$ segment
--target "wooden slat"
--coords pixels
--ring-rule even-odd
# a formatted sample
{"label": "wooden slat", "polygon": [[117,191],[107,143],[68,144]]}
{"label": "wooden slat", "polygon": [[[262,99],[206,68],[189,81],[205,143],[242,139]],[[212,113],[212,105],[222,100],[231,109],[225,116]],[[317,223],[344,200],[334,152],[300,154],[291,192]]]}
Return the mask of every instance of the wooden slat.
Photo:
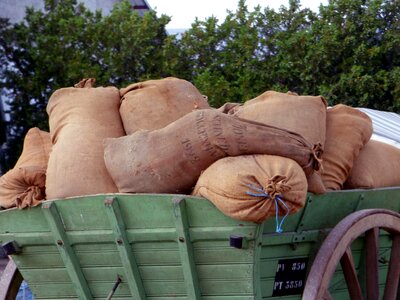
{"label": "wooden slat", "polygon": [[66,234],[64,228],[60,215],[55,204],[51,202],[42,204],[42,210],[45,217],[48,223],[58,249],[65,266],[69,275],[74,286],[78,297],[84,299],[92,299],[92,295],[89,288],[86,280],[83,274],[78,260],[73,250]]}
{"label": "wooden slat", "polygon": [[399,288],[400,272],[400,234],[396,234],[394,237],[392,246],[390,262],[389,263],[389,269],[387,275],[387,279],[383,299],[386,300],[395,299],[399,293],[398,288]]}
{"label": "wooden slat", "polygon": [[345,279],[347,284],[350,296],[351,299],[356,300],[362,300],[363,298],[361,288],[358,280],[356,271],[352,254],[351,249],[348,247],[342,257],[340,261]]}
{"label": "wooden slat", "polygon": [[194,262],[193,251],[189,233],[189,228],[186,209],[185,202],[183,198],[173,198],[173,212],[175,219],[176,228],[177,232],[177,236],[180,254],[186,286],[189,299],[201,299],[199,284],[195,263]]}
{"label": "wooden slat", "polygon": [[0,280],[0,299],[15,299],[19,289],[21,283],[23,279],[16,266],[12,259],[10,259],[1,275]]}
{"label": "wooden slat", "polygon": [[323,296],[323,300],[333,300],[333,298],[328,290],[325,292],[324,298]]}
{"label": "wooden slat", "polygon": [[0,257],[0,277],[1,279],[1,275],[4,271],[7,265],[9,260],[7,256],[3,258]]}
{"label": "wooden slat", "polygon": [[124,282],[129,285],[129,288],[132,294],[132,299],[138,299],[145,300],[146,298],[145,290],[142,282],[137,263],[135,258],[130,244],[126,234],[126,229],[125,225],[118,202],[116,198],[107,198],[105,201],[105,205],[107,213],[115,238],[115,240],[124,269],[126,278],[125,278]]}
{"label": "wooden slat", "polygon": [[366,232],[366,239],[365,244],[366,250],[366,276],[367,284],[366,288],[367,292],[367,300],[374,300],[379,299],[379,289],[378,266],[378,251],[379,247],[378,243],[379,233],[379,229],[380,228],[376,227]]}

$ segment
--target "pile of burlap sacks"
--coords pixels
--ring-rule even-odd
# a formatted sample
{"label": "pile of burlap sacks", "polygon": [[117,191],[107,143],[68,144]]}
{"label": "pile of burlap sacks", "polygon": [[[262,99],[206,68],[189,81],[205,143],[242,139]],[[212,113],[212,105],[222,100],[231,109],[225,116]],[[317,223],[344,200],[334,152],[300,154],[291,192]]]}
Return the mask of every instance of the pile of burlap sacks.
{"label": "pile of burlap sacks", "polygon": [[296,94],[268,91],[242,104],[228,103],[218,109],[211,108],[203,95],[190,82],[176,78],[167,78],[136,83],[119,90],[115,87],[94,87],[95,79],[85,79],[74,86],[55,91],[48,101],[49,133],[33,128],[26,135],[22,154],[15,167],[0,178],[0,204],[3,208],[35,206],[45,199],[56,199],[97,194],[120,193],[152,193],[191,194],[207,198],[224,213],[239,220],[261,222],[270,216],[294,213],[304,206],[307,192],[321,194],[333,190],[361,188],[374,188],[400,185],[400,150],[392,146],[371,140],[372,122],[366,114],[349,106],[337,105],[328,109],[326,100],[320,96],[300,96]]}

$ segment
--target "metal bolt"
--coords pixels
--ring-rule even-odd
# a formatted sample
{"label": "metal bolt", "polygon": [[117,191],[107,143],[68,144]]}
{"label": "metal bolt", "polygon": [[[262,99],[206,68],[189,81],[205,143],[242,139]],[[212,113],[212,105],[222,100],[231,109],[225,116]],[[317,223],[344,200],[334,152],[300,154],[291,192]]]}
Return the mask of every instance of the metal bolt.
{"label": "metal bolt", "polygon": [[56,241],[57,245],[62,246],[63,245],[63,241],[62,240],[58,240]]}
{"label": "metal bolt", "polygon": [[184,237],[179,237],[179,241],[183,243],[184,241],[185,243],[185,241]]}
{"label": "metal bolt", "polygon": [[117,244],[122,245],[123,243],[122,239],[118,238],[120,239],[117,239]]}
{"label": "metal bolt", "polygon": [[380,262],[378,263],[385,264],[389,261],[384,257],[380,257],[378,261]]}
{"label": "metal bolt", "polygon": [[106,198],[104,201],[105,205],[111,206],[114,200],[114,198]]}

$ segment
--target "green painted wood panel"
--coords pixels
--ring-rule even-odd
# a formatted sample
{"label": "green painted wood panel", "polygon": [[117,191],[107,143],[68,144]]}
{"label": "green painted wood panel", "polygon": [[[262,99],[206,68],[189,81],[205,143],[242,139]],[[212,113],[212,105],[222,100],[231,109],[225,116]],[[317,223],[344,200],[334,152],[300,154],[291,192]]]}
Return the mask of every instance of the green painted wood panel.
{"label": "green painted wood panel", "polygon": [[19,269],[32,268],[60,268],[65,267],[63,262],[59,254],[57,253],[47,254],[49,253],[40,253],[42,254],[22,255],[14,255],[13,258],[15,263],[19,266],[20,266]]}
{"label": "green painted wood panel", "polygon": [[42,211],[47,221],[52,233],[59,252],[67,271],[71,281],[72,281],[75,291],[78,297],[86,300],[92,299],[92,295],[87,283],[86,279],[83,274],[79,262],[68,238],[65,232],[65,226],[62,218],[57,208],[56,203],[44,203],[42,206]]}
{"label": "green painted wood panel", "polygon": [[249,278],[248,280],[201,280],[200,283],[201,291],[202,295],[253,295],[253,279]]}
{"label": "green painted wood panel", "polygon": [[[225,246],[222,247],[218,245],[214,246],[210,240],[207,247],[202,246],[198,248],[194,246],[194,254],[195,260],[198,265],[207,264],[235,264],[246,263],[253,264],[252,258],[253,256],[252,244],[251,242],[248,249],[236,249],[226,246],[227,242],[224,242]],[[139,265],[147,265],[151,266],[166,265],[180,265],[179,253],[176,244],[173,248],[167,244],[165,249],[161,248],[157,245],[152,243],[140,243],[141,248],[134,248],[134,253]],[[118,252],[115,245],[111,245],[101,244],[97,251],[93,249],[93,245],[80,245],[79,249],[75,246],[74,248],[82,267],[99,267],[111,265],[118,266],[122,266],[119,257]],[[15,256],[15,259],[27,268],[48,267],[62,267],[63,263],[59,255],[54,246],[49,246],[49,252],[28,252],[20,256]],[[152,249],[151,245],[158,246]],[[149,246],[147,251],[145,246]]]}
{"label": "green painted wood panel", "polygon": [[[187,223],[187,234],[190,238],[196,272],[202,299],[211,300],[244,300],[255,299],[254,292],[259,285],[264,299],[269,299],[278,259],[313,256],[328,229],[348,214],[360,208],[384,207],[400,211],[400,189],[384,189],[377,191],[340,191],[318,196],[308,195],[307,206],[284,222],[282,235],[275,233],[275,219],[271,218],[261,225],[264,233],[262,237],[257,234],[258,224],[238,221],[225,216],[205,199],[185,196]],[[133,255],[148,299],[157,300],[188,299],[184,271],[180,254],[172,201],[178,195],[140,195],[116,194],[121,212],[128,246],[127,251]],[[123,277],[125,265],[121,260],[104,206],[104,199],[111,195],[98,195],[55,202],[61,218],[66,236],[76,256],[94,299],[105,299],[119,274]],[[76,295],[63,261],[55,245],[51,231],[40,209],[35,208],[25,211],[12,210],[0,212],[0,241],[16,239],[23,249],[22,255],[15,255],[14,259],[39,299],[76,299]],[[236,249],[229,246],[229,238],[231,234],[243,235],[249,242],[246,249]],[[124,281],[118,288],[113,300],[132,299],[128,285]],[[390,257],[390,238],[386,235],[381,238],[380,258]],[[357,240],[352,247],[356,264],[360,264],[363,246],[362,240]],[[338,293],[342,293],[343,280],[339,267],[332,284]],[[299,296],[288,296],[281,299],[299,299]],[[383,272],[387,264],[381,263]],[[22,219],[26,222],[14,222]]]}
{"label": "green painted wood panel", "polygon": [[127,237],[126,230],[125,221],[122,217],[122,213],[117,199],[109,197],[104,201],[105,207],[110,224],[110,225],[113,230],[115,242],[118,249],[121,262],[124,267],[123,270],[124,278],[118,274],[115,278],[123,279],[124,282],[128,284],[132,297],[145,300],[146,296],[143,285],[142,280],[135,257],[132,251],[130,243]]}
{"label": "green painted wood panel", "polygon": [[285,244],[269,246],[263,246],[261,255],[261,259],[272,258],[284,258],[299,257],[308,256],[310,252],[313,248],[313,243],[301,243],[293,244],[289,243],[291,244]]}
{"label": "green painted wood panel", "polygon": [[62,299],[72,297],[76,299],[77,295],[74,288],[72,283],[53,283],[50,285],[47,283],[40,284],[36,283],[32,283],[31,285],[29,282],[29,286],[35,298],[55,298]]}
{"label": "green painted wood panel", "polygon": [[[261,282],[263,299],[276,299],[272,297],[275,275],[279,259],[302,257],[310,257],[309,265],[312,261],[315,250],[318,250],[318,243],[317,239],[303,242],[301,241],[295,242],[293,237],[298,234],[295,232],[286,232],[284,238],[279,237],[272,233],[265,234],[263,244],[264,244],[260,262],[261,273],[260,278]],[[383,283],[386,279],[387,265],[390,258],[390,252],[392,241],[390,236],[386,231],[381,231],[379,242],[380,247],[379,252],[380,282]],[[340,265],[339,265],[333,277],[331,284],[331,292],[335,299],[342,299],[343,294],[342,290],[347,288],[346,286]],[[359,276],[363,276],[363,270],[361,267],[364,261],[363,259],[364,239],[360,237],[352,243],[352,250],[354,260]],[[288,297],[288,299],[301,299],[300,294],[296,298]],[[286,299],[286,296],[281,299]],[[337,295],[335,293],[339,291]]]}
{"label": "green painted wood panel", "polygon": [[[187,223],[182,225],[190,237],[196,274],[203,299],[253,299],[253,249],[256,229],[258,225],[250,223],[242,224],[223,215],[204,199],[191,199],[186,207]],[[125,221],[123,228],[129,247],[128,251],[135,257],[138,271],[142,280],[146,296],[152,299],[187,298],[187,290],[179,248],[176,225],[172,212],[171,199],[176,195],[150,197],[146,195],[135,197],[128,195],[118,196],[121,212],[117,218]],[[100,210],[104,203],[104,197],[96,196],[54,202],[63,224],[65,239],[69,241],[94,299],[105,299],[119,274],[124,282],[118,287],[114,298],[128,299],[132,296],[125,281],[124,271],[126,264],[122,263],[115,241],[115,235],[108,222],[104,222],[107,214]],[[76,296],[70,277],[54,241],[52,234],[42,223],[41,241],[34,238],[39,233],[11,232],[0,234],[4,238],[16,238],[23,246],[23,255],[16,256],[16,261],[38,299],[51,298],[68,299]],[[229,238],[230,234],[240,234],[250,241],[249,248],[240,250],[229,247]],[[140,217],[133,217],[138,209],[142,209]],[[160,214],[153,214],[156,207],[161,210]],[[222,220],[212,220],[218,217]],[[191,205],[197,207],[192,210]]]}
{"label": "green painted wood panel", "polygon": [[200,293],[199,281],[196,267],[194,259],[192,241],[189,231],[188,219],[185,198],[177,197],[172,199],[173,206],[171,212],[173,214],[175,223],[176,231],[176,238],[178,242],[178,246],[182,267],[186,289],[187,294],[188,298],[194,299],[200,299],[201,296]]}
{"label": "green painted wood panel", "polygon": [[[362,191],[362,193],[348,192],[339,192],[331,193],[321,196],[310,196],[306,207],[300,212],[299,216],[290,216],[286,228],[293,231],[286,230],[281,236],[272,231],[274,224],[272,221],[267,221],[264,225],[263,245],[262,250],[260,264],[261,273],[260,278],[261,282],[263,299],[275,299],[272,296],[274,280],[279,259],[301,257],[310,257],[310,264],[325,235],[323,228],[326,228],[326,232],[349,213],[362,208],[384,207],[399,211],[400,209],[400,198],[397,190],[390,189],[382,191]],[[390,257],[391,238],[387,232],[381,231],[380,242],[379,256],[380,264],[380,282],[384,282],[386,278],[387,267],[387,263]],[[343,299],[343,291],[346,287],[340,265],[336,271],[331,283],[332,293],[335,299]],[[363,277],[363,253],[364,241],[362,237],[352,243],[352,249],[353,255],[359,276]],[[281,299],[301,299],[300,295],[295,296],[283,297]],[[332,214],[326,213],[327,209],[336,213]],[[324,218],[316,217],[324,215]]]}
{"label": "green painted wood panel", "polygon": [[[316,195],[310,194],[308,195],[305,207],[295,214],[290,216],[284,223],[283,228],[284,232],[290,232],[326,228],[331,228],[346,216],[354,211],[367,208],[384,208],[400,212],[400,188],[386,188],[371,190],[352,190],[334,191],[326,193],[322,195]],[[264,222],[264,233],[273,233],[275,230],[275,220],[272,218]]]}
{"label": "green painted wood panel", "polygon": [[[43,216],[40,208],[30,209],[28,214],[26,210],[21,210],[14,208],[12,209],[0,211],[1,218],[0,219],[0,228],[2,236],[8,233],[35,233],[48,232],[50,231],[46,220]],[[0,238],[0,241],[4,242],[3,238]],[[17,219],[20,222],[16,222]]]}

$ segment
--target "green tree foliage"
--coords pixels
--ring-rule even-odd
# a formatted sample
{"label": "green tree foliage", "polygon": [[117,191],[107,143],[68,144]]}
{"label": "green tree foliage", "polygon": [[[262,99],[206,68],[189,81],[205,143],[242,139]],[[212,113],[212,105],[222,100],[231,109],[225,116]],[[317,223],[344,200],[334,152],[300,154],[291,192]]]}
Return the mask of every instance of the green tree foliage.
{"label": "green tree foliage", "polygon": [[276,10],[258,7],[249,10],[245,0],[239,0],[236,11],[229,11],[224,21],[211,16],[204,20],[194,20],[191,28],[179,36],[167,35],[165,28],[169,21],[167,16],[158,17],[154,11],[140,16],[131,10],[128,1],[121,2],[108,16],[90,12],[75,0],[46,0],[45,10],[41,12],[29,9],[23,22],[11,25],[4,20],[0,20],[0,83],[2,94],[9,99],[11,123],[8,130],[7,155],[12,163],[19,154],[19,147],[26,130],[34,126],[47,130],[47,116],[45,110],[49,96],[58,88],[72,85],[83,77],[96,77],[99,85],[114,85],[118,87],[143,80],[174,76],[191,81],[203,94],[207,95],[212,106],[218,107],[227,102],[243,102],[260,94],[267,90],[288,91],[311,95],[323,94],[330,104],[342,103],[384,110],[400,111],[400,0],[331,0],[316,13],[302,7],[300,0],[290,0],[287,8],[283,6]]}
{"label": "green tree foliage", "polygon": [[[312,53],[316,56],[323,58],[320,62],[320,72],[325,79],[320,89],[333,103],[345,103],[350,105],[368,107],[378,109],[400,111],[400,96],[399,92],[400,84],[399,70],[400,64],[400,0],[332,0],[329,5],[320,9],[320,15],[312,29],[312,35],[314,44]],[[312,54],[308,58],[312,62]]]}
{"label": "green tree foliage", "polygon": [[12,167],[21,150],[22,139],[28,129],[35,126],[44,130],[48,129],[48,120],[46,109],[48,99],[55,90],[62,87],[71,86],[82,78],[95,77],[99,85],[113,85],[120,86],[148,78],[163,76],[163,46],[167,37],[165,26],[169,21],[169,17],[165,16],[157,17],[154,11],[146,14],[142,17],[130,9],[130,4],[126,1],[115,7],[109,16],[102,16],[100,12],[93,13],[75,0],[46,0],[44,12],[27,9],[24,21],[11,26],[6,20],[0,20],[0,82],[3,98],[8,99],[10,122],[8,129],[8,140],[6,146],[6,159],[10,162],[8,167]]}
{"label": "green tree foliage", "polygon": [[269,89],[281,91],[293,91],[303,94],[322,94],[328,99],[330,104],[342,103],[385,110],[400,111],[399,81],[400,35],[400,0],[331,0],[327,6],[321,6],[318,14],[301,7],[299,0],[289,0],[289,7],[282,7],[277,11],[267,8],[263,10],[258,7],[249,12],[244,0],[241,0],[235,12],[230,12],[224,21],[220,23],[213,17],[193,23],[192,28],[184,34],[180,41],[181,61],[187,68],[183,74],[207,94],[212,104],[217,106],[229,101],[244,101]]}
{"label": "green tree foliage", "polygon": [[179,42],[180,53],[181,57],[180,62],[189,67],[184,71],[184,77],[192,81],[204,93],[209,96],[209,100],[212,105],[217,107],[228,101],[240,102],[255,95],[253,85],[259,81],[261,70],[257,55],[261,34],[257,26],[260,18],[260,7],[250,13],[244,1],[240,0],[236,12],[229,12],[225,20],[220,25],[215,17],[211,17],[203,21],[196,20],[188,31],[184,33]]}
{"label": "green tree foliage", "polygon": [[306,65],[305,56],[309,47],[311,21],[317,17],[308,9],[301,9],[299,1],[289,1],[289,8],[283,7],[277,12],[269,8],[263,10],[259,7],[249,10],[244,0],[240,0],[236,12],[229,12],[226,18],[220,25],[214,17],[209,18],[204,21],[196,21],[180,40],[181,62],[190,67],[185,73],[185,77],[195,82],[196,86],[209,96],[210,102],[215,106],[219,106],[228,101],[242,102],[256,96],[268,89],[302,91],[304,80],[302,76]]}

